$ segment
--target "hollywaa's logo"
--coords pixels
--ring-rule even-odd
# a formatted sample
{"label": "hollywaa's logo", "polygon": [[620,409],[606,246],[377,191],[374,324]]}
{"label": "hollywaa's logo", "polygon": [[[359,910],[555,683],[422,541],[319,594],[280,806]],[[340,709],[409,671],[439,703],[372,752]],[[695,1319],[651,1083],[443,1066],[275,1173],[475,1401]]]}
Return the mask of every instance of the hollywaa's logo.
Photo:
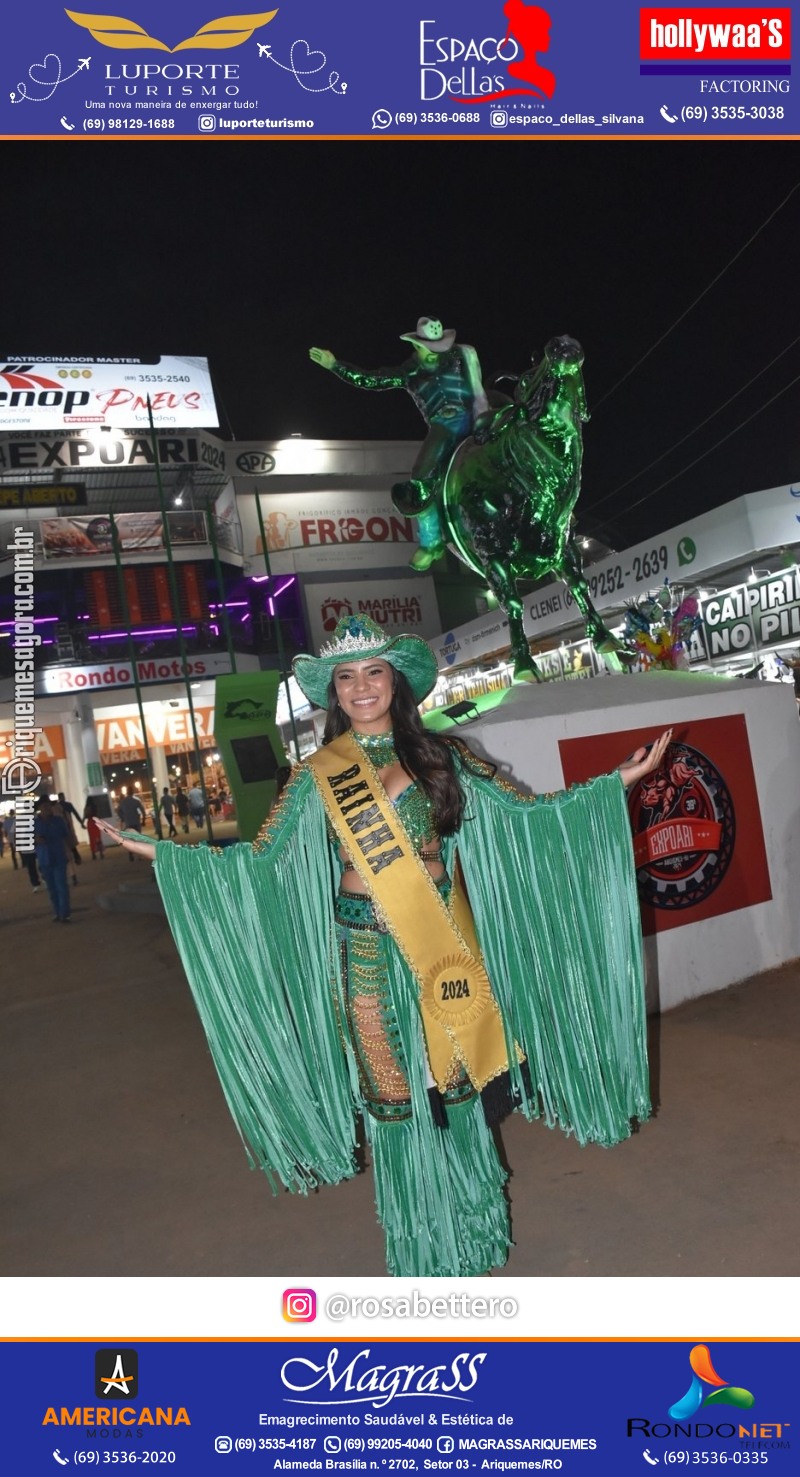
{"label": "hollywaa's logo", "polygon": [[[551,16],[541,6],[518,0],[507,0],[502,9],[508,23],[504,37],[460,37],[436,35],[434,20],[420,20],[420,100],[429,102],[444,98],[472,104],[520,94],[551,99],[556,87],[556,75],[539,61],[539,55],[547,52],[550,45]],[[482,71],[482,64],[500,63],[505,66],[507,75]],[[508,85],[509,78],[525,86]],[[459,64],[459,71],[445,70]]]}
{"label": "hollywaa's logo", "polygon": [[660,768],[633,788],[629,801],[634,837],[634,855],[642,901],[653,907],[666,910],[688,909],[704,901],[719,885],[728,870],[734,851],[735,825],[732,798],[721,774],[705,755],[686,744],[671,743]]}
{"label": "hollywaa's logo", "polygon": [[173,46],[153,37],[138,23],[123,17],[66,11],[68,18],[87,31],[98,44],[115,49],[154,49],[173,53],[189,49],[229,49],[244,44],[255,32],[272,20],[277,13],[277,9],[268,12],[217,18],[200,27],[197,32]]}

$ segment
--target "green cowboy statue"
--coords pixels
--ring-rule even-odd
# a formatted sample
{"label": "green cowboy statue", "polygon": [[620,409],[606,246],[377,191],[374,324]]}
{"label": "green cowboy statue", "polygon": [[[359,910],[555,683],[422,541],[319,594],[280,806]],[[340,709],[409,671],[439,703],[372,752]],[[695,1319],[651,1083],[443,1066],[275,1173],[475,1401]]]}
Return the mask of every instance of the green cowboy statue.
{"label": "green cowboy statue", "polygon": [[444,329],[440,320],[420,317],[416,330],[399,336],[413,346],[413,355],[397,367],[366,371],[338,360],[330,350],[310,348],[311,360],[357,387],[375,390],[407,389],[428,426],[428,433],[417,454],[409,480],[392,487],[392,499],[400,513],[417,519],[419,547],[410,562],[414,570],[425,571],[446,552],[440,510],[441,487],[450,457],[458,443],[470,434],[479,415],[489,408],[477,353],[471,345],[455,343],[456,330]]}

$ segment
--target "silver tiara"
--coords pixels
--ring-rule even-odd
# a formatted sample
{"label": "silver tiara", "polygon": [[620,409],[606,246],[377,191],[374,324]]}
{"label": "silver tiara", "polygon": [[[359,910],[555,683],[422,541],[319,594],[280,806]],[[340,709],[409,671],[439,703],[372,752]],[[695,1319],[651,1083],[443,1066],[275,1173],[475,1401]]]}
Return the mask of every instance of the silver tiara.
{"label": "silver tiara", "polygon": [[320,647],[320,659],[335,657],[344,657],[365,653],[386,647],[386,636],[360,634],[356,636],[349,632],[346,635]]}

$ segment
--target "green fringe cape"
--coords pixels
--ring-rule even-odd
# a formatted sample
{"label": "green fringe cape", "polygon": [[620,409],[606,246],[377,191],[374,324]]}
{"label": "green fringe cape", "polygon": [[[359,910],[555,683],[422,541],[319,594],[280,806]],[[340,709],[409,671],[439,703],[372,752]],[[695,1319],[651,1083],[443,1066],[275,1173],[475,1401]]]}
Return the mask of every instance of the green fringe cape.
{"label": "green fringe cape", "polygon": [[[451,876],[457,850],[490,980],[503,1013],[520,1112],[576,1135],[580,1143],[616,1144],[649,1112],[641,941],[630,828],[622,781],[616,772],[552,796],[529,798],[493,775],[490,765],[461,758],[458,772],[467,803],[462,829],[443,844]],[[301,1193],[355,1174],[356,1123],[361,1106],[355,1062],[340,1025],[344,1018],[333,911],[339,868],[327,836],[324,810],[308,766],[298,768],[256,842],[216,849],[159,844],[155,868],[172,930],[200,1013],[225,1096],[250,1158],[277,1184]],[[473,1274],[503,1260],[509,1243],[501,1188],[504,1176],[476,1101],[449,1111],[449,1130],[436,1128],[429,1110],[417,981],[395,947],[390,952],[390,992],[410,1070],[412,1121],[383,1124],[364,1116],[374,1159],[379,1217],[387,1230],[391,1272]],[[521,1072],[512,1043],[519,1043],[529,1063],[531,1091]]]}

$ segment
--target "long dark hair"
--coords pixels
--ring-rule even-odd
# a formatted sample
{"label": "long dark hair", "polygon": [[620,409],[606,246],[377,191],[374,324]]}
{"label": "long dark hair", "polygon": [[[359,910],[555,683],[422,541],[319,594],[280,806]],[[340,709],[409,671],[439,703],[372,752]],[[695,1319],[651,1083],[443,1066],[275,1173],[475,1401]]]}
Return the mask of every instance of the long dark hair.
{"label": "long dark hair", "polygon": [[[404,771],[420,783],[433,804],[438,836],[447,836],[457,831],[462,823],[465,801],[457,776],[454,756],[457,751],[462,762],[468,762],[471,753],[463,743],[456,745],[449,740],[427,731],[422,724],[414,696],[406,677],[392,666],[393,695],[390,709],[395,747],[398,759]],[[329,687],[326,720],[322,743],[326,744],[351,728],[351,720],[339,705],[332,680]]]}

